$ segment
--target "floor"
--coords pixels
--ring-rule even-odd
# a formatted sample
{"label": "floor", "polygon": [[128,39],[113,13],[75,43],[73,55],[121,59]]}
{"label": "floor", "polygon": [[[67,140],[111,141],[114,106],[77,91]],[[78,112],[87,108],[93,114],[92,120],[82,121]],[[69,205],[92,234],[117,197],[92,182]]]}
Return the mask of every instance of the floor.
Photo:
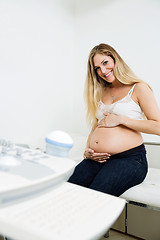
{"label": "floor", "polygon": [[[100,239],[98,240],[139,240],[139,238],[131,237],[133,236],[126,235],[117,231],[111,230],[109,232],[109,237],[107,238],[103,237]],[[0,237],[0,240],[4,240],[6,239],[1,236]]]}
{"label": "floor", "polygon": [[118,232],[119,231],[110,230],[109,233],[109,237],[107,238],[103,237],[100,239],[98,240],[139,240],[139,238],[134,237]]}

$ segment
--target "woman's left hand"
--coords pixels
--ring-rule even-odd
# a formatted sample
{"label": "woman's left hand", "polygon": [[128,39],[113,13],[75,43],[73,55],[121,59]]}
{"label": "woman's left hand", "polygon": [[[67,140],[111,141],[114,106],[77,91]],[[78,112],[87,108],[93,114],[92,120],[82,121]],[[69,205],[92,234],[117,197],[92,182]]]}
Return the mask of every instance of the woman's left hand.
{"label": "woman's left hand", "polygon": [[114,114],[107,113],[105,114],[104,112],[105,117],[98,123],[98,127],[101,128],[110,128],[115,127],[121,124],[121,116]]}

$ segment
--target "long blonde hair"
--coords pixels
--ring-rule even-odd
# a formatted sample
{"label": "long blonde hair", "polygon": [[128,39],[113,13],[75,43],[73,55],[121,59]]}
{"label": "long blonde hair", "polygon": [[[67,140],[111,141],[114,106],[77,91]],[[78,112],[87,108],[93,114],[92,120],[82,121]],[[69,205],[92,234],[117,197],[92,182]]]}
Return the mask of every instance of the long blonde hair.
{"label": "long blonde hair", "polygon": [[85,87],[85,96],[87,107],[87,119],[89,123],[93,126],[96,122],[96,114],[98,102],[99,102],[102,96],[102,90],[108,85],[107,82],[97,75],[96,71],[94,68],[93,59],[96,54],[102,54],[108,56],[110,56],[114,61],[115,65],[113,71],[115,78],[122,83],[131,85],[137,82],[141,82],[146,83],[140,79],[136,77],[136,76],[129,67],[123,60],[117,52],[109,45],[102,43],[93,48],[90,53],[89,55],[87,69],[87,75]]}

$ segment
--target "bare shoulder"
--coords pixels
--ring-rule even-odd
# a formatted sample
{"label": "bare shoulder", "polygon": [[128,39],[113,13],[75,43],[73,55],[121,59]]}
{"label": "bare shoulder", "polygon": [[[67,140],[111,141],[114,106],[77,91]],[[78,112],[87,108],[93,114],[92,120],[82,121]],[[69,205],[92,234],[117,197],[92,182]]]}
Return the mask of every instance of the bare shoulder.
{"label": "bare shoulder", "polygon": [[135,87],[135,94],[137,98],[137,101],[141,108],[147,118],[148,119],[152,120],[156,120],[160,121],[160,111],[155,97],[153,92],[147,84],[148,83],[137,83]]}
{"label": "bare shoulder", "polygon": [[148,101],[153,102],[154,100],[154,96],[153,92],[149,86],[148,87],[147,83],[143,82],[140,82],[136,83],[133,93],[133,96],[132,97],[135,102],[141,106],[143,102],[143,104],[148,104]]}
{"label": "bare shoulder", "polygon": [[136,98],[141,98],[142,96],[145,97],[152,96],[153,95],[153,91],[151,89],[147,84],[148,83],[138,82],[140,83],[136,83],[135,90],[136,91],[134,91],[136,96],[138,97]]}
{"label": "bare shoulder", "polygon": [[146,84],[148,83],[139,82],[137,84],[136,82],[135,91],[138,92],[146,92],[144,91],[151,92],[152,91],[148,85]]}

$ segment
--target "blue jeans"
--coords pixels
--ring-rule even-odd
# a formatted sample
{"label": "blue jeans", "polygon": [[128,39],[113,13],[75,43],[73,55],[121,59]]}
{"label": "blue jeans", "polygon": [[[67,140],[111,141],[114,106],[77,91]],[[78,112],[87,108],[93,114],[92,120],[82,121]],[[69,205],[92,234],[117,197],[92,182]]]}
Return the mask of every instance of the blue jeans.
{"label": "blue jeans", "polygon": [[119,196],[127,190],[132,187],[136,185],[141,183],[145,178],[148,170],[148,166],[146,156],[146,152],[145,147],[142,143],[142,145],[120,153],[111,156],[107,162],[103,163],[99,163],[94,161],[90,159],[85,159],[77,165],[73,174],[68,181],[69,182],[102,192],[116,196]]}

